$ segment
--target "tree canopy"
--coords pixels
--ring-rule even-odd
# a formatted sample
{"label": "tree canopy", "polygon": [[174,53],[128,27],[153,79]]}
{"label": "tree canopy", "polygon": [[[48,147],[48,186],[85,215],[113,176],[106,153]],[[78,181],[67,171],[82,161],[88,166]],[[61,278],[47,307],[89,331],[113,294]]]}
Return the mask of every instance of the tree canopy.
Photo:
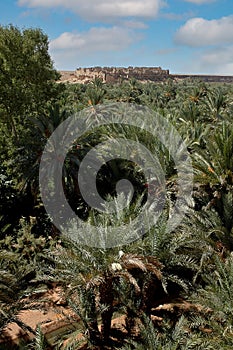
{"label": "tree canopy", "polygon": [[[86,84],[57,84],[58,75],[49,54],[48,37],[39,29],[20,29],[10,25],[0,28],[0,349],[80,349],[87,349],[160,350],[215,349],[217,342],[222,350],[233,349],[233,129],[232,121],[233,105],[233,86],[229,84],[207,84],[194,80],[147,83],[135,80],[105,83],[98,79]],[[54,199],[53,205],[55,216],[62,216],[64,211],[54,195],[58,183],[53,178],[53,159],[61,165],[60,149],[71,129],[74,138],[67,151],[61,175],[63,190],[68,204],[82,223],[77,229],[78,242],[69,228],[64,235],[53,223],[43,203],[44,193]],[[55,150],[48,165],[48,177],[43,178],[45,186],[39,187],[39,170],[46,142],[62,122],[79,111],[86,113],[89,127],[81,135],[74,129],[64,127],[58,139],[53,144]],[[94,156],[84,172],[80,170],[87,155],[108,142],[117,150],[109,161],[105,155],[110,153],[107,147],[102,149],[103,162],[93,182],[103,200],[102,211],[86,201],[80,186],[80,178],[89,193],[94,188],[87,182],[91,168],[96,169],[100,158]],[[189,178],[183,155],[179,157],[185,176],[191,185],[188,196],[181,191],[177,161],[172,148],[179,153],[185,147],[191,160],[189,167],[193,169],[193,180]],[[122,113],[126,120],[127,110],[118,108],[123,103],[136,105],[143,118],[140,128],[133,123],[113,123],[112,113]],[[170,136],[170,144],[146,128],[159,114],[163,117]],[[175,206],[178,199],[187,209],[179,224],[170,230],[168,225],[174,212],[180,213]],[[105,242],[109,227],[116,226],[119,245],[108,249]],[[133,187],[133,194],[126,202],[124,193],[119,194],[119,181],[127,179]],[[19,346],[10,340],[12,322],[22,329],[17,333],[24,341]],[[128,147],[129,157],[117,157],[119,140],[122,147],[125,141],[133,142],[133,148]],[[95,127],[94,121],[100,117],[100,103],[105,106],[107,123]],[[33,313],[35,309],[43,316],[52,311],[49,323],[42,321]],[[138,215],[145,226],[129,225]],[[141,145],[149,152],[151,161],[147,163],[143,152]],[[21,317],[22,311],[33,317],[32,323]],[[177,145],[173,126],[183,141]],[[150,119],[144,111],[144,105],[154,113]],[[147,176],[146,167],[154,171],[152,180]],[[98,245],[88,244],[87,236],[96,241]],[[136,237],[128,245],[124,237]],[[157,131],[166,134],[163,124]],[[153,212],[145,215],[144,206]],[[164,193],[165,201],[161,204],[161,193]],[[163,172],[162,181],[156,181]],[[142,167],[136,159],[142,159]]]}
{"label": "tree canopy", "polygon": [[56,97],[60,87],[54,83],[59,77],[59,73],[54,69],[52,61],[48,52],[49,43],[47,35],[43,33],[41,29],[27,29],[21,30],[12,25],[4,27],[0,25],[0,118],[7,128],[7,131],[13,136],[18,137],[16,118],[20,120],[20,124],[24,124],[24,119],[30,113],[37,112],[50,100]]}

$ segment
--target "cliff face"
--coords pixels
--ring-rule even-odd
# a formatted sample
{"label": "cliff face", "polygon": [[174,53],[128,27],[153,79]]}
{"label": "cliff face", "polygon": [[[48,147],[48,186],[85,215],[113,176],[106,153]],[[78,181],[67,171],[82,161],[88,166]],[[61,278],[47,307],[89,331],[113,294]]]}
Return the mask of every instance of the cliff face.
{"label": "cliff face", "polygon": [[162,70],[161,67],[130,67],[126,68],[120,67],[95,67],[91,68],[79,68],[74,72],[79,80],[81,79],[92,80],[97,77],[103,80],[103,82],[117,82],[122,80],[126,80],[134,78],[134,79],[141,80],[160,81],[168,78],[169,74],[169,70]]}
{"label": "cliff face", "polygon": [[174,75],[169,73],[169,70],[165,70],[160,67],[135,67],[129,66],[128,68],[120,67],[98,67],[82,68],[78,68],[74,71],[60,71],[61,75],[60,81],[64,82],[75,83],[88,83],[92,81],[96,78],[100,78],[104,83],[114,83],[119,82],[123,80],[136,79],[145,82],[151,81],[154,82],[161,82],[166,80],[169,78],[175,80],[183,80],[188,78],[192,78],[204,81],[205,82],[218,82],[233,83],[233,76],[202,75]]}
{"label": "cliff face", "polygon": [[111,83],[118,82],[124,80],[135,79],[143,81],[162,81],[166,80],[169,76],[169,70],[164,70],[160,67],[131,67],[126,68],[122,67],[101,67],[79,68],[75,70],[77,71],[69,72],[61,71],[61,80],[76,83],[88,83],[96,78],[100,78],[104,83]]}

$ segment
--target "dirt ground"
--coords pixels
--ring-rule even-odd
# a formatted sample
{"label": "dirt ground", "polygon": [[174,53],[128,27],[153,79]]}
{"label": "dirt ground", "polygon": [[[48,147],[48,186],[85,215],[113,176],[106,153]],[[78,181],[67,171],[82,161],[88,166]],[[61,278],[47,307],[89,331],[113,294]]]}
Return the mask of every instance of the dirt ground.
{"label": "dirt ground", "polygon": [[[18,318],[25,324],[30,327],[35,331],[39,324],[42,331],[49,343],[52,344],[57,337],[58,334],[63,332],[69,328],[73,329],[78,328],[79,319],[66,304],[63,295],[61,287],[53,286],[53,287],[37,299],[35,296],[32,301],[30,299],[30,305],[31,309],[23,310],[18,314]],[[9,349],[10,350],[22,340],[28,341],[34,338],[34,334],[22,329],[20,326],[13,322],[8,324],[0,336],[0,349],[2,344],[8,345]],[[127,333],[125,329],[125,317],[121,316],[112,320],[112,330],[116,332],[118,337],[120,331],[122,335]],[[81,333],[77,340],[82,340],[85,344],[85,339]],[[85,349],[85,345],[79,348],[81,349]],[[64,345],[66,345],[68,341],[64,341]],[[42,298],[45,302],[40,302]]]}

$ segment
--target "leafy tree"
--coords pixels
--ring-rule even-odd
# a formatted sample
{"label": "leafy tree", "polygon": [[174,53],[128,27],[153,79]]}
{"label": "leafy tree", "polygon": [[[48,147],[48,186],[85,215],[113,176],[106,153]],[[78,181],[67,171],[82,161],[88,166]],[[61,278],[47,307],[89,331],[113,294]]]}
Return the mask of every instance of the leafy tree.
{"label": "leafy tree", "polygon": [[[7,186],[7,197],[4,198],[5,208],[9,207],[11,211],[15,212],[12,222],[14,225],[18,218],[23,215],[28,215],[24,211],[22,203],[22,198],[26,199],[25,203],[29,210],[29,216],[34,214],[30,211],[33,205],[32,196],[28,188],[23,194],[18,191],[21,183],[23,172],[23,166],[27,163],[27,169],[31,167],[33,155],[33,151],[37,145],[34,129],[30,127],[32,117],[43,114],[44,110],[48,109],[48,105],[60,98],[64,86],[55,82],[59,78],[59,74],[53,67],[53,63],[48,52],[48,37],[39,29],[25,29],[21,30],[13,25],[8,26],[0,26],[0,147],[1,151],[0,156],[0,161],[4,168],[4,175],[11,180],[11,186]],[[5,214],[3,206],[0,209],[0,215],[4,227],[9,224],[8,215]],[[16,187],[18,196],[20,200],[16,201]],[[7,185],[2,185],[5,189]]]}
{"label": "leafy tree", "polygon": [[6,125],[8,132],[16,138],[20,137],[17,122],[19,117],[20,122],[24,125],[25,116],[34,111],[38,111],[40,108],[44,107],[45,103],[56,96],[59,89],[59,85],[55,86],[54,81],[58,79],[59,75],[54,68],[48,52],[48,37],[39,29],[27,29],[21,30],[16,27],[11,25],[4,27],[0,26],[0,111],[1,121]]}

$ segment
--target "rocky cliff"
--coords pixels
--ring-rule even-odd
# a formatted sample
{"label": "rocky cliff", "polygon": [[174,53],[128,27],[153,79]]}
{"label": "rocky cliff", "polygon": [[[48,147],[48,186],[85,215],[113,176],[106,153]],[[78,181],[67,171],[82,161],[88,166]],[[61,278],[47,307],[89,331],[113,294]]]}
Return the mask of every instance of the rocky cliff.
{"label": "rocky cliff", "polygon": [[100,67],[78,68],[74,71],[60,71],[61,75],[60,81],[64,82],[73,83],[82,83],[86,84],[92,81],[96,78],[100,78],[104,83],[114,83],[119,82],[125,80],[136,79],[145,82],[151,81],[154,82],[160,82],[165,81],[169,78],[177,81],[187,79],[196,79],[200,81],[209,82],[214,82],[233,83],[233,76],[204,75],[186,75],[170,74],[169,70],[165,70],[160,67],[135,67],[129,66],[128,68],[120,67]]}

